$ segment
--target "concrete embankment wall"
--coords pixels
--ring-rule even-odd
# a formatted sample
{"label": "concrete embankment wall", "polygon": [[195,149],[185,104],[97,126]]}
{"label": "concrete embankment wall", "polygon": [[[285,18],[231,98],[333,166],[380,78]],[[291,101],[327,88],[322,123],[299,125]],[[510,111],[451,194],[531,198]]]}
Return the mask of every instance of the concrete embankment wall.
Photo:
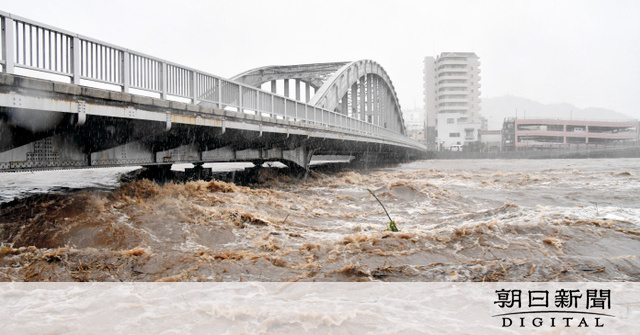
{"label": "concrete embankment wall", "polygon": [[557,159],[590,158],[623,158],[640,157],[640,147],[628,147],[626,148],[593,149],[585,150],[576,150],[562,149],[530,151],[498,152],[489,153],[485,152],[453,152],[449,151],[431,152],[428,158],[435,159]]}

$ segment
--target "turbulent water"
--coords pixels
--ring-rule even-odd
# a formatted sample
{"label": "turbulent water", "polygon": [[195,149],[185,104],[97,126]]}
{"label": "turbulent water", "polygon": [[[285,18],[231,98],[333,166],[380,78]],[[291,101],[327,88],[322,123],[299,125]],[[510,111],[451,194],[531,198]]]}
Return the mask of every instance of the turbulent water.
{"label": "turbulent water", "polygon": [[[226,180],[158,183],[144,179],[120,185],[116,177],[126,169],[5,174],[0,176],[4,204],[0,205],[0,280],[13,281],[640,281],[640,159],[598,159],[590,160],[425,160],[386,168],[334,172],[318,169],[303,181],[276,168],[262,168],[250,183],[243,186]],[[387,231],[390,219],[369,189],[379,198],[400,231]]]}

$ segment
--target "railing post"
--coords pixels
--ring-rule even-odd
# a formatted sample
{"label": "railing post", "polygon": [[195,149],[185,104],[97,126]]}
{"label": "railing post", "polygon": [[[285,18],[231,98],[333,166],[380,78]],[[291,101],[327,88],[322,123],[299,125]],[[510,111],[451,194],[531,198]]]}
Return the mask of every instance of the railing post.
{"label": "railing post", "polygon": [[242,86],[240,85],[238,85],[238,96],[239,94],[238,101],[238,112],[242,113],[243,111],[243,101],[242,90]]}
{"label": "railing post", "polygon": [[80,83],[81,69],[80,39],[77,35],[73,36],[72,53],[72,83],[77,85]]}
{"label": "railing post", "polygon": [[[270,113],[271,118],[276,118],[275,107],[275,95],[273,94],[271,94],[271,115]],[[273,80],[272,83],[274,82]]]}
{"label": "railing post", "polygon": [[190,72],[191,76],[191,88],[192,104],[196,104],[198,103],[197,88],[197,74],[194,70]]}
{"label": "railing post", "polygon": [[256,114],[259,114],[257,115],[262,116],[262,114],[260,102],[260,91],[258,90],[256,90]]}
{"label": "railing post", "polygon": [[160,77],[160,91],[161,97],[162,99],[166,99],[167,95],[168,83],[167,65],[165,61],[161,63],[160,72],[161,70]]}
{"label": "railing post", "polygon": [[222,93],[222,80],[219,78],[217,78],[218,84],[218,105],[219,109],[223,110]]}
{"label": "railing post", "polygon": [[4,69],[3,69],[5,73],[15,73],[15,39],[14,35],[15,29],[14,20],[11,18],[6,16],[2,18],[2,52],[3,50],[2,58],[4,61]]}
{"label": "railing post", "polygon": [[127,51],[123,51],[122,54],[122,86],[122,90],[124,93],[128,93],[130,89],[131,78],[130,77],[130,53]]}

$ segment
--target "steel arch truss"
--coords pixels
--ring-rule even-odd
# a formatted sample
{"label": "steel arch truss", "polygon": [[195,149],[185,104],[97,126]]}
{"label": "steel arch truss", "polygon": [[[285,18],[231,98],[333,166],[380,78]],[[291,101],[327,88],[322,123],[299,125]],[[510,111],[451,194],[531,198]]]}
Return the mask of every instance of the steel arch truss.
{"label": "steel arch truss", "polygon": [[312,105],[333,111],[380,126],[401,134],[406,135],[406,131],[398,99],[392,83],[385,70],[377,63],[371,60],[359,60],[361,61],[307,64],[286,66],[270,66],[253,69],[234,76],[232,80],[256,87],[260,87],[263,83],[272,82],[272,91],[275,92],[275,80],[285,80],[285,96],[288,92],[288,80],[296,80],[296,100],[302,101],[299,90],[299,82],[304,82],[315,89],[315,95],[311,98],[307,89],[305,101]]}
{"label": "steel arch truss", "polygon": [[401,134],[406,135],[406,131],[400,105],[393,85],[385,70],[376,62],[369,60],[361,60],[346,64],[331,76],[316,93],[309,103],[318,107],[338,112],[342,114],[380,126]]}
{"label": "steel arch truss", "polygon": [[301,81],[307,84],[306,97],[305,102],[310,100],[310,96],[308,87],[312,87],[317,91],[331,75],[349,62],[333,62],[331,63],[322,63],[280,66],[269,66],[252,69],[239,74],[231,78],[231,80],[259,88],[263,83],[271,82],[271,91],[275,94],[275,82],[278,80],[285,80],[285,90],[288,91],[288,80],[296,80],[296,100],[301,101],[300,85]]}

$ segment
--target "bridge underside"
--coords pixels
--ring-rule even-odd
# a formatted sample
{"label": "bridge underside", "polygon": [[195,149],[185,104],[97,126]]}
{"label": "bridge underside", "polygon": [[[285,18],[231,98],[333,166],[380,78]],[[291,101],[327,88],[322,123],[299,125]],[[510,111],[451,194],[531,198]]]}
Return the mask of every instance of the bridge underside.
{"label": "bridge underside", "polygon": [[177,163],[192,163],[198,165],[210,162],[224,162],[245,161],[259,163],[266,161],[278,161],[307,170],[312,155],[348,155],[365,158],[374,155],[379,159],[398,160],[417,157],[423,153],[410,147],[404,148],[379,138],[357,135],[298,120],[277,119],[166,100],[3,74],[0,95],[0,171],[17,171],[47,169],[144,165],[159,166]]}

